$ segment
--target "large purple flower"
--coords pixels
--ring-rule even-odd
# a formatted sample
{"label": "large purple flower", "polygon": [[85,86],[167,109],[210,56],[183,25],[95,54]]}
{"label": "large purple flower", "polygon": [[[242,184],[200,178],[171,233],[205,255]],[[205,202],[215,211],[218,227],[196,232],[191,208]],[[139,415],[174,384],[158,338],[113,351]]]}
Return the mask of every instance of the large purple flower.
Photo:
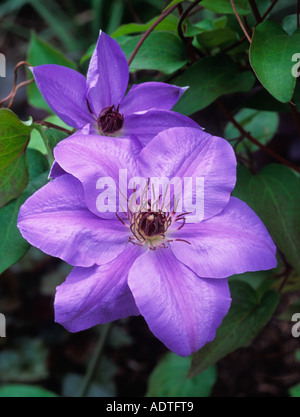
{"label": "large purple flower", "polygon": [[160,82],[147,82],[142,84],[134,85],[125,96],[129,79],[129,70],[125,55],[116,41],[101,31],[93,54],[90,62],[86,78],[81,74],[69,68],[57,65],[42,65],[31,68],[37,85],[49,107],[68,125],[80,130],[84,128],[83,132],[112,136],[137,138],[139,146],[145,146],[157,133],[168,128],[177,126],[200,127],[187,117],[172,111],[171,110],[186,89]]}
{"label": "large purple flower", "polygon": [[[144,317],[151,330],[169,349],[182,356],[189,355],[214,339],[216,330],[227,313],[231,302],[227,278],[231,275],[251,271],[270,269],[276,266],[275,247],[265,227],[253,211],[243,202],[230,196],[236,181],[236,163],[233,150],[225,140],[192,128],[173,128],[160,133],[143,149],[136,160],[133,153],[130,140],[89,135],[71,138],[58,144],[54,153],[57,161],[66,173],[50,182],[27,200],[20,210],[18,225],[23,236],[32,244],[47,253],[62,259],[75,267],[64,283],[58,287],[55,299],[55,320],[71,332],[81,331],[97,324],[140,314]],[[135,211],[131,205],[129,210],[119,209],[118,213],[99,213],[100,178],[111,178],[120,189],[120,173],[125,171],[134,181],[133,189],[137,191],[138,178],[145,178],[148,185],[151,178],[169,178],[184,182],[186,178],[203,178],[204,206],[200,215],[194,212],[187,213],[178,209],[179,199],[175,202],[170,197],[170,204],[163,205],[164,193],[149,200],[150,185],[142,192]],[[190,188],[188,197],[195,196],[195,188]],[[143,196],[146,201],[146,206],[141,205]],[[153,203],[157,204],[156,209],[149,206]],[[118,202],[125,196],[121,192]]]}

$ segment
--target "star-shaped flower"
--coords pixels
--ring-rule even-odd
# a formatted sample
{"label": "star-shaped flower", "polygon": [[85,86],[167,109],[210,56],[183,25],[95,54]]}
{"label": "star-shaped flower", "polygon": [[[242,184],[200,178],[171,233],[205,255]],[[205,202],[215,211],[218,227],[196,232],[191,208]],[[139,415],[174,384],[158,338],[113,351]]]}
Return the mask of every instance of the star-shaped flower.
{"label": "star-shaped flower", "polygon": [[[93,326],[129,316],[143,315],[151,330],[169,349],[182,356],[189,355],[214,339],[216,331],[228,311],[231,302],[227,278],[231,275],[251,271],[270,269],[276,267],[275,246],[266,229],[255,213],[243,202],[230,196],[236,181],[236,162],[234,153],[227,141],[194,128],[173,128],[160,133],[143,148],[137,159],[133,152],[130,140],[92,135],[78,136],[59,143],[54,152],[55,158],[66,173],[50,182],[27,200],[20,210],[18,226],[24,238],[48,254],[61,258],[75,267],[64,283],[58,287],[55,299],[55,320],[71,332],[77,332]],[[178,201],[165,205],[160,195],[158,208],[153,211],[151,196],[146,208],[141,205],[134,211],[131,206],[127,212],[119,208],[116,213],[99,211],[99,196],[103,187],[98,180],[110,178],[120,189],[120,174],[125,169],[129,179],[148,178],[177,178],[179,182],[187,178],[203,178],[204,203],[202,216],[179,210]],[[119,203],[125,197],[122,193],[115,196]],[[192,188],[187,195],[196,197]],[[126,181],[127,188],[134,188]]]}
{"label": "star-shaped flower", "polygon": [[199,128],[197,124],[189,118],[171,110],[187,87],[180,87],[160,82],[147,82],[132,86],[126,95],[129,79],[129,70],[126,58],[119,44],[113,39],[101,31],[88,68],[87,77],[72,69],[57,65],[42,65],[31,68],[37,85],[49,107],[68,125],[88,134],[96,134],[131,138],[136,140],[135,146],[143,147],[159,132],[171,127],[184,126]]}

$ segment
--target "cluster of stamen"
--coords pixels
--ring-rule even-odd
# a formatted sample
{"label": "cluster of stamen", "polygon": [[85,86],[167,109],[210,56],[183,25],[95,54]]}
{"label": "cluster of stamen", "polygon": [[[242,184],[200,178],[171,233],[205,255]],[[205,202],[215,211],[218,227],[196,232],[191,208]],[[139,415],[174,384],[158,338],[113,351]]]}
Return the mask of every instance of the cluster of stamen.
{"label": "cluster of stamen", "polygon": [[118,219],[125,225],[129,227],[132,234],[129,238],[129,240],[133,245],[143,246],[147,245],[150,250],[155,250],[158,248],[168,248],[168,243],[175,241],[182,241],[191,244],[187,241],[182,239],[173,239],[168,236],[168,230],[173,222],[179,222],[179,227],[175,230],[179,230],[185,225],[185,215],[189,213],[176,214],[175,212],[165,212],[160,209],[156,211],[151,209],[151,204],[150,201],[148,211],[142,210],[135,212],[128,211],[127,216],[127,221],[123,221],[117,214]]}
{"label": "cluster of stamen", "polygon": [[124,121],[124,117],[123,115],[119,113],[119,106],[117,106],[117,108],[113,105],[105,108],[103,108],[98,117],[97,122],[98,128],[100,132],[106,135],[114,134],[115,133],[120,130],[123,126]]}
{"label": "cluster of stamen", "polygon": [[166,233],[169,227],[172,223],[172,217],[169,213],[165,213],[160,210],[157,212],[149,210],[148,212],[144,212],[134,213],[131,218],[130,229],[133,235],[128,238],[132,243],[140,245],[148,244],[149,248],[153,250],[159,247],[166,248],[168,240],[166,237]]}

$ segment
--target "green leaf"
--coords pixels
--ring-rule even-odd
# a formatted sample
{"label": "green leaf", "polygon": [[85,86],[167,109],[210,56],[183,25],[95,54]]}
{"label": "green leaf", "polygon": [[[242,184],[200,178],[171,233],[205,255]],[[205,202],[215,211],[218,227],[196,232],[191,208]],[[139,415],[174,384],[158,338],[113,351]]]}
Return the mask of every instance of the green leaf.
{"label": "green leaf", "polygon": [[110,7],[108,17],[106,21],[106,33],[110,35],[113,32],[120,26],[122,20],[123,14],[125,7],[126,6],[124,1],[122,0],[115,0],[111,3]]}
{"label": "green leaf", "polygon": [[[297,274],[293,273],[288,277],[287,281],[285,276],[284,275],[281,279],[277,279],[275,283],[272,286],[273,289],[277,290],[283,285],[284,285],[281,291],[282,294],[290,292],[296,292],[300,291],[300,276],[297,276]],[[300,310],[300,305],[297,307],[298,311],[293,311],[295,312],[299,312]]]}
{"label": "green leaf", "polygon": [[66,50],[70,51],[77,51],[82,41],[80,37],[79,38],[77,34],[77,40],[72,34],[74,27],[74,22],[57,2],[53,0],[38,0],[40,1],[32,0],[28,0],[31,6],[40,16],[43,22],[47,24],[50,29],[60,41],[64,46]]}
{"label": "green leaf", "polygon": [[292,35],[297,29],[297,16],[296,14],[292,14],[292,15],[285,16],[282,22],[282,26],[285,31],[290,35]]}
{"label": "green leaf", "polygon": [[[279,123],[279,118],[277,113],[271,112],[261,111],[250,109],[243,109],[235,115],[235,118],[244,128],[249,133],[261,143],[265,145],[270,141],[277,131]],[[244,152],[248,150],[252,152],[257,150],[257,146],[251,142],[247,139],[243,139],[243,140],[238,146],[237,144],[236,150],[240,152]],[[239,137],[240,135],[239,131],[234,127],[232,123],[228,123],[225,129],[224,135],[226,139],[233,139]],[[230,143],[234,146],[236,142],[232,141]]]}
{"label": "green leaf", "polygon": [[300,30],[296,31],[291,37],[278,25],[274,22],[270,21],[265,21],[257,26],[254,30],[253,38],[250,49],[250,62],[261,84],[279,101],[285,103],[289,102],[292,98],[296,83],[296,78],[292,75],[292,70],[294,63],[292,60],[293,55],[298,51],[300,42]]}
{"label": "green leaf", "polygon": [[[92,27],[93,37],[97,37],[99,33],[99,28],[103,28],[104,6],[105,6],[104,1],[105,0],[91,0],[92,16],[93,14]],[[75,6],[74,4],[73,7]]]}
{"label": "green leaf", "polygon": [[[72,69],[76,69],[76,64],[65,56],[65,55],[46,42],[42,39],[37,36],[32,32],[28,51],[28,55],[27,60],[33,67],[35,66],[47,64],[54,64],[68,67]],[[50,113],[52,113],[52,111],[47,104],[43,98],[40,92],[35,83],[29,85],[27,90],[28,96],[29,104],[34,107],[39,108],[46,110]],[[32,74],[28,70],[29,78],[33,78]]]}
{"label": "green leaf", "polygon": [[30,181],[24,192],[19,197],[0,209],[0,228],[1,232],[0,237],[0,274],[9,267],[15,263],[25,255],[30,246],[28,242],[23,239],[17,227],[17,220],[20,207],[33,193],[47,183],[48,171],[46,171],[48,163],[44,156],[38,151],[28,149],[26,153],[29,161]]}
{"label": "green leaf", "polygon": [[255,292],[250,285],[244,282],[236,280],[230,282],[230,289],[232,300],[231,308],[216,333],[215,339],[206,345],[192,356],[192,361],[189,376],[193,377],[202,372],[230,353],[239,348],[248,345],[264,326],[265,326],[272,316],[279,302],[279,294],[273,291],[267,291],[260,300]]}
{"label": "green leaf", "polygon": [[41,38],[37,36],[34,32],[32,32],[28,51],[28,58],[31,65],[34,66],[46,64],[55,64],[70,67],[68,68],[76,69],[76,65],[73,61],[66,57],[66,55],[56,49],[51,45]]}
{"label": "green leaf", "polygon": [[197,36],[197,40],[201,46],[202,46],[207,49],[211,49],[221,45],[228,42],[237,40],[235,32],[232,29],[228,28],[219,28],[210,31],[206,31],[202,33]]}
{"label": "green leaf", "polygon": [[289,389],[289,394],[292,398],[293,397],[299,398],[300,396],[300,383],[290,388]]}
{"label": "green leaf", "polygon": [[0,397],[58,397],[58,395],[41,387],[32,385],[18,384],[10,384],[0,387]]}
{"label": "green leaf", "polygon": [[29,179],[28,167],[28,163],[25,152],[29,139],[32,128],[31,123],[27,124],[21,122],[17,116],[11,111],[7,109],[0,109],[0,191],[0,208],[13,199],[19,196],[26,187]]}
{"label": "green leaf", "polygon": [[28,148],[26,152],[29,163],[29,174],[30,180],[29,184],[42,174],[47,172],[49,168],[48,162],[46,157],[38,151],[33,149]]}
{"label": "green leaf", "polygon": [[228,17],[226,16],[222,16],[215,19],[207,18],[205,18],[198,22],[193,23],[193,24],[188,21],[190,20],[186,20],[185,23],[186,28],[185,33],[186,36],[191,37],[198,35],[205,32],[213,31],[217,29],[223,29],[227,26],[228,22]]}
{"label": "green leaf", "polygon": [[222,16],[215,19],[213,19],[213,24],[215,29],[221,29],[226,27],[229,22],[228,16]]}
{"label": "green leaf", "polygon": [[[120,26],[111,36],[113,38],[117,38],[121,36],[145,32],[150,28],[153,23],[157,21],[158,17],[155,17],[145,24],[131,23]],[[170,14],[152,30],[155,31],[166,31],[175,32],[177,31],[178,19],[172,14]]]}
{"label": "green leaf", "polygon": [[249,71],[243,72],[239,72],[238,68],[234,62],[228,57],[224,56],[221,60],[219,55],[218,57],[207,57],[195,63],[182,74],[173,81],[175,85],[190,87],[181,98],[179,102],[175,105],[174,110],[185,115],[189,115],[206,107],[219,97],[225,94],[237,92],[244,92],[248,91],[253,87],[254,81],[254,75]]}
{"label": "green leaf", "polygon": [[172,0],[163,11],[164,12],[167,10],[171,7],[178,4],[182,3],[184,0]]}
{"label": "green leaf", "polygon": [[258,110],[266,111],[277,112],[283,113],[290,112],[289,104],[282,103],[277,100],[265,89],[262,87],[256,91],[251,92],[251,94],[244,102],[242,107],[250,108]]}
{"label": "green leaf", "polygon": [[[234,11],[231,4],[230,0],[213,0],[215,1],[207,0],[203,0],[201,3],[202,6],[209,10],[222,14],[234,14]],[[246,15],[250,13],[251,11],[248,0],[235,0],[235,5],[240,16],[241,15]]]}
{"label": "green leaf", "polygon": [[150,375],[147,393],[146,396],[151,397],[209,397],[217,378],[217,371],[214,366],[209,368],[199,375],[192,379],[187,379],[186,376],[192,359],[188,357],[181,357],[171,352],[166,354]]}
{"label": "green leaf", "polygon": [[19,10],[24,4],[28,2],[28,0],[9,0],[11,1],[2,2],[1,6],[0,7],[0,16],[1,18],[5,16],[6,15],[10,14]]}
{"label": "green leaf", "polygon": [[59,142],[63,140],[69,136],[68,134],[53,128],[47,128],[49,129],[45,129],[44,132],[48,139],[48,145],[51,150],[52,151]]}
{"label": "green leaf", "polygon": [[[187,58],[184,46],[181,40],[173,34],[169,32],[152,32],[146,39],[137,53],[130,66],[130,71],[134,71],[143,69],[156,70],[166,74],[170,74],[178,70],[187,63]],[[119,43],[127,59],[130,57],[141,37],[142,36],[135,36]],[[115,40],[119,41],[118,38]]]}
{"label": "green leaf", "polygon": [[[85,62],[91,58],[96,47],[96,43],[93,43],[87,50],[83,56],[82,57],[80,61],[80,66],[82,66]],[[120,37],[119,40],[123,38],[124,37]],[[127,38],[126,36],[125,38]]]}
{"label": "green leaf", "polygon": [[40,152],[44,155],[47,155],[47,149],[44,142],[41,137],[40,133],[35,129],[33,129],[33,130],[30,137],[30,141],[28,145],[28,149],[30,149],[35,150]]}
{"label": "green leaf", "polygon": [[244,167],[238,167],[237,184],[233,193],[237,197],[246,202],[257,214],[268,229],[277,246],[281,251],[292,266],[300,273],[300,259],[299,255],[300,243],[300,218],[299,214],[300,200],[300,177],[292,170],[284,165],[276,164],[270,164],[261,170],[258,176],[253,175]]}
{"label": "green leaf", "polygon": [[[30,140],[28,148],[37,150],[43,154],[43,155],[47,155],[48,153],[45,143],[37,129],[33,129],[31,133]],[[49,140],[48,140],[50,148],[52,151],[57,143],[68,136],[67,134],[56,129],[51,128],[49,135]],[[59,126],[67,129],[72,130],[73,128],[69,126],[65,123],[56,115],[51,115],[44,120],[46,121],[55,124]],[[47,131],[45,129],[45,134]]]}
{"label": "green leaf", "polygon": [[229,282],[238,280],[245,282],[253,288],[256,292],[259,298],[263,295],[267,289],[275,289],[274,284],[278,281],[275,277],[275,270],[269,270],[265,271],[246,272],[241,274],[234,275],[229,277]]}
{"label": "green leaf", "polygon": [[191,24],[188,19],[186,22],[186,28],[185,35],[188,37],[192,37],[204,32],[209,31],[215,30],[216,28],[215,23],[214,25],[214,20],[209,18],[206,18],[198,22]]}

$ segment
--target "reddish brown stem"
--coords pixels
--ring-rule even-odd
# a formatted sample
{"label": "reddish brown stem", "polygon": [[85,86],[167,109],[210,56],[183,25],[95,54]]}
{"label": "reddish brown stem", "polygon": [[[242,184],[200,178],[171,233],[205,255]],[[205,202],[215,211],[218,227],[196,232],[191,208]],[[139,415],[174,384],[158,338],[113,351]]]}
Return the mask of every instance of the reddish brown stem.
{"label": "reddish brown stem", "polygon": [[[196,0],[188,6],[183,12],[180,17],[177,27],[177,31],[179,36],[182,40],[184,42],[188,58],[189,58],[191,62],[196,62],[201,54],[202,56],[202,52],[198,51],[192,44],[192,38],[189,38],[185,37],[185,35],[183,31],[183,23],[184,21],[197,6],[201,0]],[[200,5],[201,9],[203,8]]]}
{"label": "reddish brown stem", "polygon": [[299,173],[300,173],[300,168],[284,158],[268,147],[262,144],[256,139],[240,125],[224,104],[220,99],[217,99],[216,101],[218,105],[228,119],[236,128],[241,134],[252,142],[265,152],[278,161],[294,170]]}
{"label": "reddish brown stem", "polygon": [[278,289],[278,291],[280,294],[283,290],[288,281],[290,276],[293,271],[293,268],[290,266],[289,265],[284,275],[284,277]]}
{"label": "reddish brown stem", "polygon": [[262,18],[259,11],[258,7],[255,0],[248,0],[250,6],[253,14],[256,20],[256,21],[258,25],[261,21],[262,23]]}
{"label": "reddish brown stem", "polygon": [[201,0],[196,0],[187,7],[183,12],[180,17],[177,28],[178,34],[183,41],[185,41],[185,37],[183,33],[182,26],[183,23],[186,18],[190,13],[198,4]]}
{"label": "reddish brown stem", "polygon": [[128,60],[128,66],[130,66],[132,62],[138,51],[146,39],[157,25],[169,15],[172,11],[178,7],[178,4],[171,7],[164,12],[149,28],[144,34],[136,46],[129,59]]}
{"label": "reddish brown stem", "polygon": [[262,19],[263,21],[272,10],[273,8],[276,4],[278,0],[274,0],[267,10],[266,11],[262,16]]}
{"label": "reddish brown stem", "polygon": [[0,101],[0,109],[6,101],[10,100],[9,104],[8,104],[7,108],[11,108],[11,107],[13,103],[14,98],[18,90],[22,87],[30,84],[34,82],[34,80],[32,79],[19,83],[14,90],[14,95],[12,91],[6,98],[5,98]]}
{"label": "reddish brown stem", "polygon": [[230,0],[232,7],[234,11],[236,17],[238,21],[240,26],[249,42],[251,45],[251,38],[244,25],[239,15],[235,5],[234,0]]}
{"label": "reddish brown stem", "polygon": [[49,128],[53,128],[61,131],[70,135],[71,133],[72,135],[73,131],[62,127],[58,125],[49,122],[43,121],[36,121],[33,123],[39,124],[41,125]]}
{"label": "reddish brown stem", "polygon": [[17,84],[17,73],[19,68],[25,65],[26,66],[30,66],[30,64],[29,63],[25,61],[21,61],[15,66],[14,71],[14,80],[12,90],[10,94],[5,99],[1,100],[0,105],[1,108],[5,102],[9,100],[10,100],[8,107],[9,108],[12,106],[16,93],[18,90],[20,88],[25,85],[29,84],[33,81],[30,80],[23,82],[18,85]]}

